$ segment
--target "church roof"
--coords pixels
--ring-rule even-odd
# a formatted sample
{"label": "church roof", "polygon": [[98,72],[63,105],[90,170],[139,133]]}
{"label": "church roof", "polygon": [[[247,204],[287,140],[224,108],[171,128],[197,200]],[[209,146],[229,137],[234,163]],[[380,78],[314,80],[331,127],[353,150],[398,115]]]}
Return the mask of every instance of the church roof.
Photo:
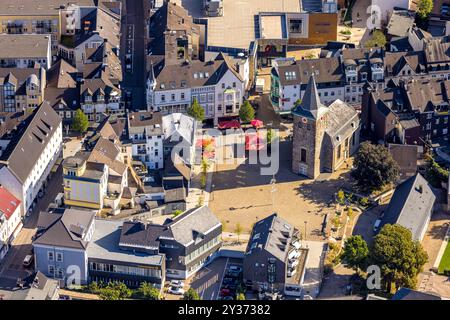
{"label": "church roof", "polygon": [[311,118],[317,118],[319,113],[321,113],[321,109],[326,108],[321,102],[318,94],[316,82],[313,74],[311,75],[301,102],[295,109],[294,112],[295,114]]}

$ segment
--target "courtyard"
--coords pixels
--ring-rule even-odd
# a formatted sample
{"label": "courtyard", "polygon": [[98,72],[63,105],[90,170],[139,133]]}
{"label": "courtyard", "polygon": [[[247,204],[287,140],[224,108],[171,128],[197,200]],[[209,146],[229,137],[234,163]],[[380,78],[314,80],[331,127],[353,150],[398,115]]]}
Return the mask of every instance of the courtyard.
{"label": "courtyard", "polygon": [[[280,144],[279,151],[279,171],[274,175],[261,175],[260,169],[265,165],[257,164],[250,164],[243,159],[234,159],[234,164],[217,164],[213,173],[212,192],[208,204],[225,226],[225,231],[234,232],[239,222],[243,234],[249,233],[255,222],[266,217],[275,212],[306,234],[307,240],[325,240],[321,233],[322,225],[326,214],[334,212],[334,193],[347,183],[349,174],[347,167],[332,174],[324,174],[322,178],[315,181],[294,174],[291,170],[291,154],[292,142],[290,136],[292,128],[292,123],[282,119],[274,113],[266,96],[263,96],[262,102],[259,108],[257,117],[275,128],[279,129]],[[270,183],[273,178],[277,181],[274,185]]]}

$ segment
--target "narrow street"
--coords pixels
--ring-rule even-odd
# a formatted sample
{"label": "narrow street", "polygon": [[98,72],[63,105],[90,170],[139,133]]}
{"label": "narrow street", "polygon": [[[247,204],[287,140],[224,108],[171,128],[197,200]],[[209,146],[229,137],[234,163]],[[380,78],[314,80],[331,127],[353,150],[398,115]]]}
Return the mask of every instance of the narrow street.
{"label": "narrow street", "polygon": [[[146,81],[146,48],[145,7],[144,0],[123,0],[124,4],[122,20],[122,36],[121,41],[120,56],[122,60],[123,78],[121,86],[123,92],[123,96],[127,99],[127,93],[131,93],[131,108],[134,110],[146,109],[145,87]],[[127,55],[131,55],[131,61],[132,67],[130,71],[127,71],[126,66]]]}

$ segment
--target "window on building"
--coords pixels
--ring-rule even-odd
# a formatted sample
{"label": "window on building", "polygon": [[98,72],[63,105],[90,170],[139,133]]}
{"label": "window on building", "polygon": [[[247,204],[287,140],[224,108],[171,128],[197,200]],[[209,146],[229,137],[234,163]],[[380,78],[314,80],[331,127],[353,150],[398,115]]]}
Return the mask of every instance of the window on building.
{"label": "window on building", "polygon": [[58,262],[62,262],[63,260],[63,254],[61,253],[56,253],[56,261]]}
{"label": "window on building", "polygon": [[48,257],[48,261],[54,261],[54,253],[52,251],[48,251],[47,255]]}
{"label": "window on building", "polygon": [[301,154],[300,161],[304,163],[306,163],[306,149],[302,148],[301,150]]}
{"label": "window on building", "polygon": [[302,33],[302,27],[303,21],[300,19],[290,19],[289,22],[289,32],[292,33]]}
{"label": "window on building", "polygon": [[340,159],[341,157],[341,145],[339,145],[337,149],[337,159]]}
{"label": "window on building", "polygon": [[49,265],[48,268],[48,272],[50,275],[54,275],[54,266],[53,265]]}

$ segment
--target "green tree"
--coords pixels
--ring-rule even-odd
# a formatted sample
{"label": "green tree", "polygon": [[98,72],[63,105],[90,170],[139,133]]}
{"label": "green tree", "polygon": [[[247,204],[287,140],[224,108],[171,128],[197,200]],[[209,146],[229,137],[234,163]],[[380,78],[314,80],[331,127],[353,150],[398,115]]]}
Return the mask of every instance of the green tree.
{"label": "green tree", "polygon": [[419,0],[417,14],[418,12],[418,17],[423,20],[427,19],[430,13],[432,12],[433,8],[433,0]]}
{"label": "green tree", "polygon": [[98,282],[92,281],[94,282],[89,283],[88,287],[87,285],[87,289],[90,293],[97,294],[101,289],[101,287]]}
{"label": "green tree", "polygon": [[266,140],[267,138],[267,144],[269,144],[270,145],[276,137],[276,133],[274,129],[268,129],[267,131],[267,135]]}
{"label": "green tree", "polygon": [[192,117],[198,121],[203,121],[205,117],[205,112],[202,106],[199,104],[197,99],[195,97],[191,105],[188,109],[187,111],[188,115]]}
{"label": "green tree", "polygon": [[176,217],[184,212],[181,210],[175,210],[173,213],[174,217]]}
{"label": "green tree", "polygon": [[360,199],[360,203],[363,207],[367,207],[369,203],[369,199],[366,197],[364,197]]}
{"label": "green tree", "polygon": [[77,109],[73,118],[72,123],[72,129],[80,133],[80,134],[84,134],[87,130],[89,126],[89,123],[87,115],[85,115],[81,109]]}
{"label": "green tree", "polygon": [[146,282],[142,282],[138,290],[139,293],[141,297],[142,297],[149,300],[159,300],[160,298],[160,291],[155,287],[151,284]]}
{"label": "green tree", "polygon": [[202,159],[201,164],[201,168],[203,173],[206,174],[210,166],[209,162],[205,159]]}
{"label": "green tree", "polygon": [[346,239],[343,252],[341,258],[344,262],[346,267],[353,269],[357,272],[360,270],[364,270],[366,266],[369,255],[369,250],[366,242],[360,235],[356,235],[350,237]]}
{"label": "green tree", "polygon": [[104,300],[123,300],[128,298],[131,296],[132,292],[124,283],[120,282],[109,282],[108,285],[100,290],[100,298]]}
{"label": "green tree", "polygon": [[238,244],[240,241],[240,235],[241,235],[243,230],[241,224],[239,223],[237,223],[235,227],[235,230],[234,231],[238,237]]}
{"label": "green tree", "polygon": [[348,207],[347,208],[347,216],[351,219],[354,215],[354,211],[352,207],[350,206]]}
{"label": "green tree", "polygon": [[253,108],[248,101],[245,101],[241,107],[239,111],[239,116],[241,120],[243,123],[247,123],[251,121],[255,118],[255,112]]}
{"label": "green tree", "polygon": [[198,293],[193,288],[189,288],[184,294],[183,296],[183,300],[200,300],[200,297]]}
{"label": "green tree", "polygon": [[345,194],[343,190],[341,189],[340,189],[337,194],[337,199],[338,203],[342,205],[343,203],[344,205]]}
{"label": "green tree", "polygon": [[397,224],[394,225],[386,224],[375,238],[371,254],[370,263],[379,266],[381,270],[382,280],[384,285],[388,292],[392,292],[401,287],[405,287],[414,289],[417,284],[417,275],[421,272],[424,265],[428,261],[428,256],[422,247],[419,241],[414,241],[410,230]]}
{"label": "green tree", "polygon": [[374,30],[372,33],[371,37],[364,43],[364,47],[368,48],[372,48],[379,47],[383,48],[386,46],[387,42],[386,36],[384,34],[381,30]]}
{"label": "green tree", "polygon": [[297,99],[294,104],[295,105],[291,108],[291,112],[294,112],[296,108],[300,105],[302,101],[301,99]]}
{"label": "green tree", "polygon": [[435,187],[441,188],[441,183],[447,183],[449,175],[449,171],[447,169],[443,168],[434,160],[432,156],[427,156],[427,170],[425,176],[428,181]]}
{"label": "green tree", "polygon": [[364,142],[360,146],[359,150],[354,160],[354,164],[355,168],[352,172],[353,177],[355,178],[360,186],[370,191],[379,190],[387,184],[395,182],[399,176],[400,167],[392,157],[387,148],[382,145],[376,145],[368,142]]}
{"label": "green tree", "polygon": [[236,300],[245,300],[245,294],[243,293],[238,293],[236,296]]}

